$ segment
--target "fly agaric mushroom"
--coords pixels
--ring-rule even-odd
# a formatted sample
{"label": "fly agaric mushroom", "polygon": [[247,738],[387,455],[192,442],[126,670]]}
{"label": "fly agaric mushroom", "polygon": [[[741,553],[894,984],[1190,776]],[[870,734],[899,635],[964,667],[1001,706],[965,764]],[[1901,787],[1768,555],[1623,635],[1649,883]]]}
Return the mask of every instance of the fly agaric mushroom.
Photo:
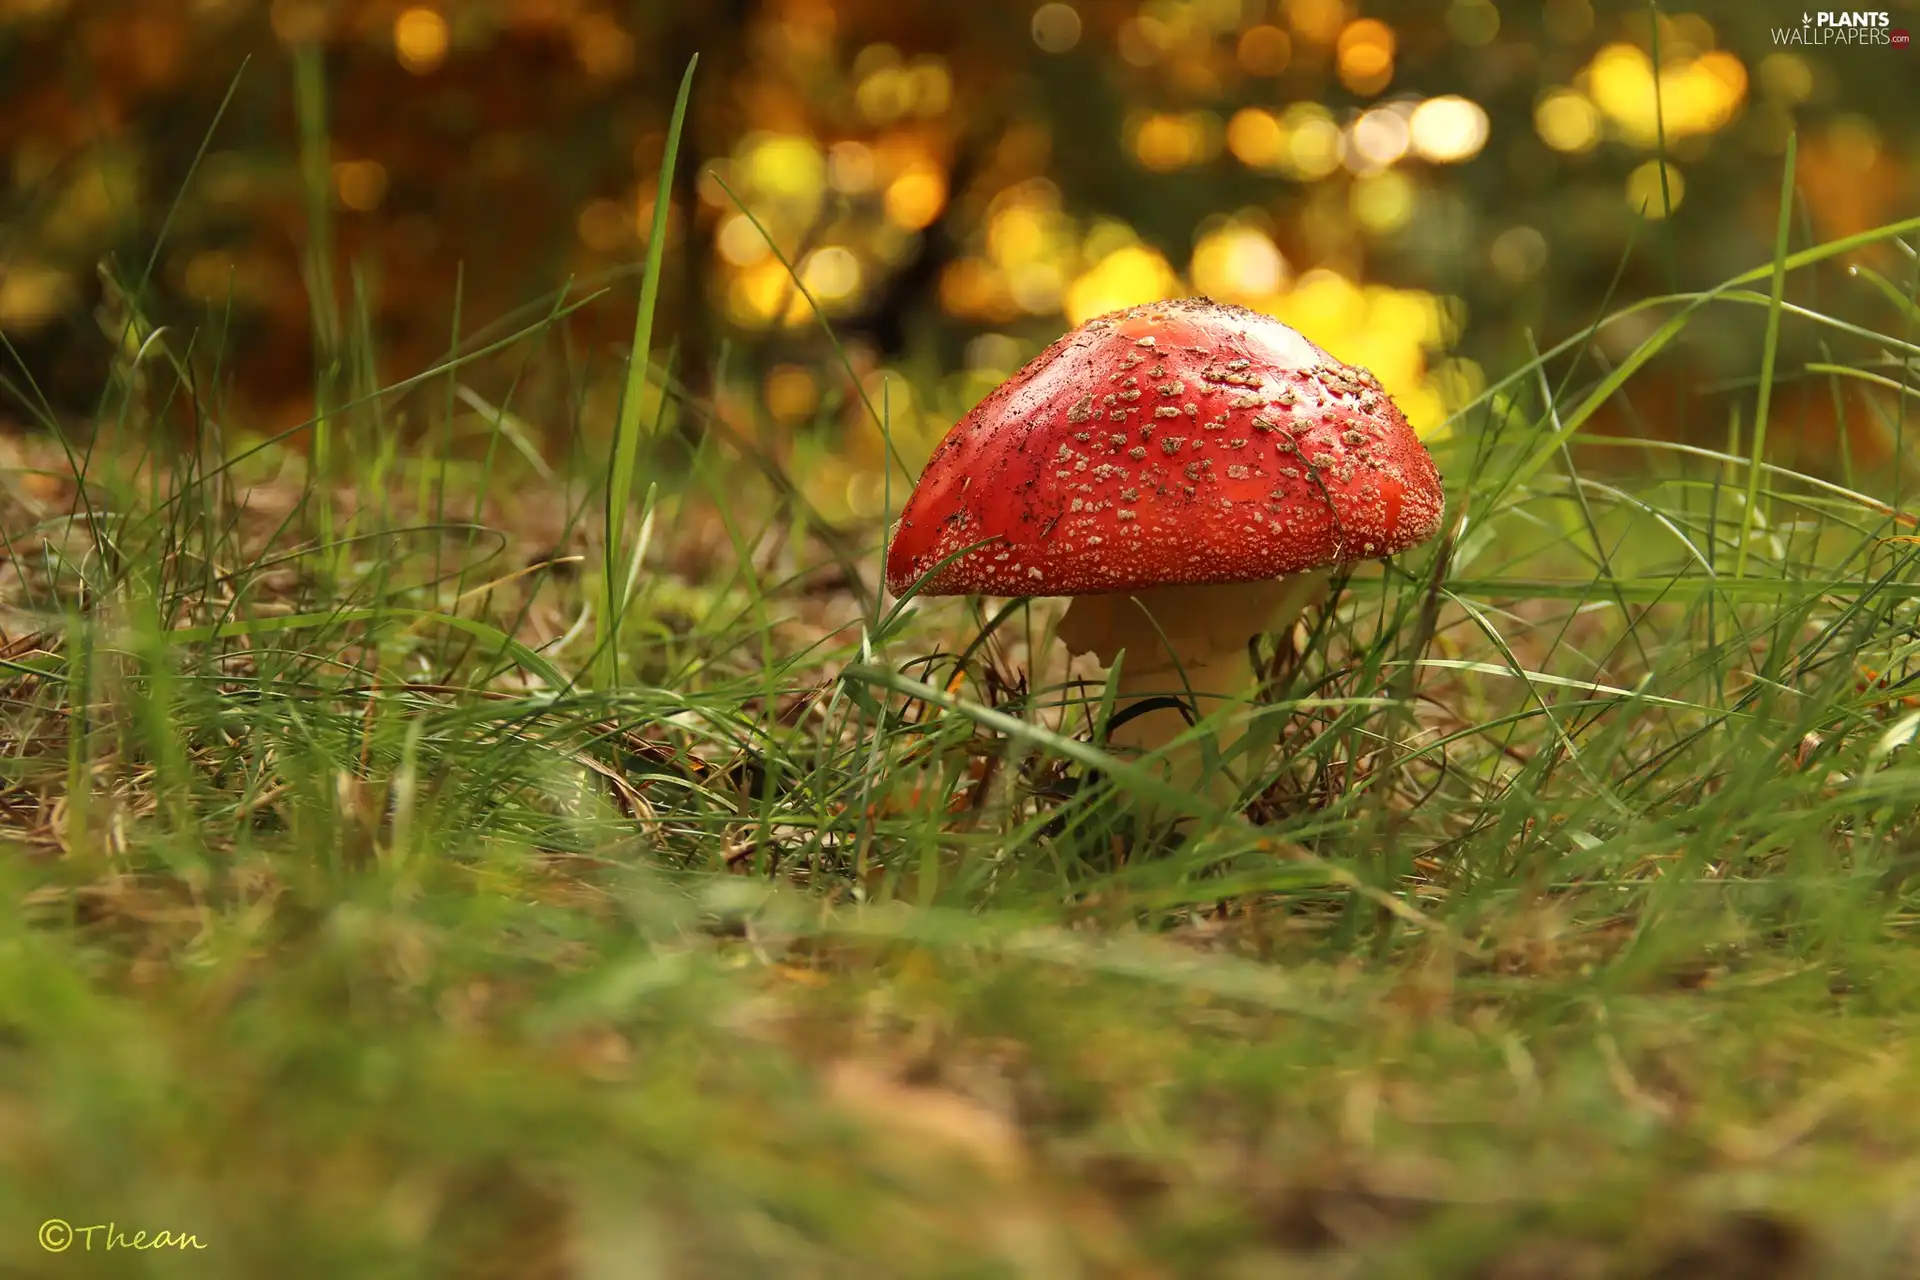
{"label": "fly agaric mushroom", "polygon": [[[1092,319],[1056,342],[958,421],[932,456],[890,537],[887,586],[899,595],[928,573],[922,595],[1072,596],[1059,633],[1073,654],[1092,652],[1106,668],[1125,650],[1116,694],[1122,707],[1148,696],[1234,698],[1254,686],[1247,643],[1257,633],[1289,626],[1340,565],[1394,554],[1436,533],[1444,506],[1440,478],[1429,454],[1370,372],[1340,363],[1287,325],[1241,307],[1198,298],[1137,306]],[[1169,706],[1137,715],[1110,733],[1115,745],[1155,751],[1187,728],[1181,712]]]}

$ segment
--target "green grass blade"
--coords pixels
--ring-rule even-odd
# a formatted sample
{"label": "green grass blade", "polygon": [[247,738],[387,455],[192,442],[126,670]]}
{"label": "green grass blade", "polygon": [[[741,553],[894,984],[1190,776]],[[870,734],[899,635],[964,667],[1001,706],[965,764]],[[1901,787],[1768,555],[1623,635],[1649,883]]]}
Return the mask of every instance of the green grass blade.
{"label": "green grass blade", "polygon": [[618,631],[627,600],[622,565],[628,550],[624,544],[624,524],[633,489],[641,426],[641,393],[645,385],[664,256],[673,179],[698,57],[694,55],[683,74],[670,121],[656,187],[652,223],[609,474],[606,500],[605,603],[598,642],[602,681],[609,690],[619,684]]}
{"label": "green grass blade", "polygon": [[1786,275],[1794,189],[1797,134],[1789,132],[1781,183],[1770,293],[1749,469],[1734,575],[1736,579],[1745,577],[1750,541],[1760,489],[1760,479],[1768,428],[1771,397],[1778,351],[1779,330]]}

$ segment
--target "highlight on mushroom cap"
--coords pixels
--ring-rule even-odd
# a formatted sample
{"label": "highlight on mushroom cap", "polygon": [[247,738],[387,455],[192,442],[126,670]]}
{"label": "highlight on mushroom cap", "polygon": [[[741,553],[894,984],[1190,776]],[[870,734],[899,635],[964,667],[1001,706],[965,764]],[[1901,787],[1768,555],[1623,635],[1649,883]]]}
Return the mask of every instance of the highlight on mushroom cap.
{"label": "highlight on mushroom cap", "polygon": [[1436,533],[1444,504],[1440,477],[1424,446],[1369,371],[1342,364],[1289,326],[1243,307],[1194,298],[1136,306],[1095,318],[1055,342],[958,422],[935,451],[892,533],[887,560],[888,589],[900,594],[951,555],[981,543],[936,571],[922,594],[1073,595],[1183,583],[1226,583],[1267,578],[1393,554]]}

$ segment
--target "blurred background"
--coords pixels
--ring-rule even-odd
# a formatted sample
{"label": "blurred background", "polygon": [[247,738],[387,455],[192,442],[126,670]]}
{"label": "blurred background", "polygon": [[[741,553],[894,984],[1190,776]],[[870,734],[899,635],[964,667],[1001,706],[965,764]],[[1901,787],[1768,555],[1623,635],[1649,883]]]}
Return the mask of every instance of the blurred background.
{"label": "blurred background", "polygon": [[[561,285],[611,290],[537,341],[558,359],[511,351],[467,371],[474,405],[512,399],[538,450],[608,431],[674,94],[689,57],[700,54],[684,154],[670,187],[668,266],[655,354],[730,427],[778,452],[826,514],[877,515],[882,443],[784,258],[832,324],[912,468],[965,409],[1067,327],[1113,307],[1190,292],[1241,302],[1288,320],[1340,357],[1371,367],[1424,432],[1540,347],[1580,333],[1609,303],[1715,283],[1770,256],[1786,138],[1800,130],[1795,245],[1842,236],[1919,210],[1920,51],[1782,43],[1803,16],[1797,3],[1748,0],[1696,7],[1518,0],[637,0],[0,0],[0,329],[60,414],[82,422],[98,398],[121,332],[99,264],[155,273],[143,312],[196,337],[192,356],[232,435],[267,436],[312,414],[317,377],[353,348],[382,382],[416,373],[504,318],[537,321]],[[1729,395],[1758,370],[1758,313],[1733,315],[1648,371],[1597,427],[1726,441]],[[1844,420],[1856,460],[1886,457],[1885,413],[1853,412],[1825,381],[1794,381],[1821,335],[1788,335],[1775,433],[1789,457],[1820,470]],[[1914,263],[1881,245],[1795,284],[1804,304],[1895,309],[1900,304],[1847,267],[1865,265],[1910,289]],[[1652,330],[1652,312],[1602,333],[1589,376]],[[387,419],[389,431],[422,431],[424,410]],[[1920,25],[1912,5],[1893,5],[1891,28]],[[0,419],[29,416],[0,393]]]}

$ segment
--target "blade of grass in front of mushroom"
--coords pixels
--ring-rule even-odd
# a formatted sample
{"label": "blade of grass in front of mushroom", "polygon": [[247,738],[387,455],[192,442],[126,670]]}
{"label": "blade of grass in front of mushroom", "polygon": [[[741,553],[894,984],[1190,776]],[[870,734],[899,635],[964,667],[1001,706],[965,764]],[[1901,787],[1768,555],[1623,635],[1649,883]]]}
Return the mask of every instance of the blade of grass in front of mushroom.
{"label": "blade of grass in front of mushroom", "polygon": [[606,691],[620,686],[619,630],[627,605],[625,562],[633,551],[625,543],[624,528],[633,487],[641,433],[642,394],[645,387],[671,207],[672,180],[699,58],[695,53],[683,73],[668,126],[656,188],[640,293],[615,432],[607,488],[605,561],[603,567],[603,610],[596,639],[600,683]]}

